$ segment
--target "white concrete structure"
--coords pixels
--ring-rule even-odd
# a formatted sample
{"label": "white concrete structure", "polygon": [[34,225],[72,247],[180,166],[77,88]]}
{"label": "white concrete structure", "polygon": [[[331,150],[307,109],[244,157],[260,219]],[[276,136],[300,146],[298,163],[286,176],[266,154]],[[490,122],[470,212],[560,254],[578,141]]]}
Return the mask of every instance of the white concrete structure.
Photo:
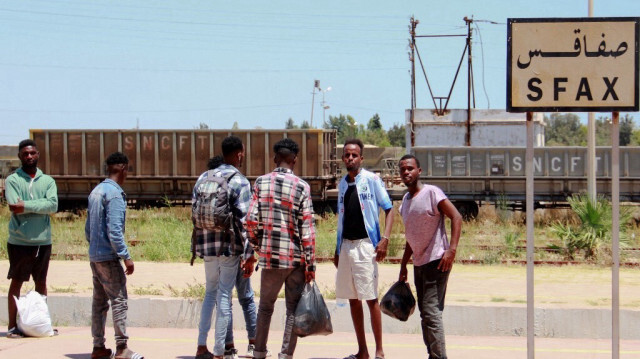
{"label": "white concrete structure", "polygon": [[[411,127],[411,110],[405,110],[407,152],[411,147],[411,129],[415,135],[415,146],[439,146],[448,147],[465,146],[465,142],[467,115],[467,109],[457,109],[449,110],[442,116],[438,116],[434,109],[415,109],[413,129]],[[471,115],[471,133],[470,146],[526,146],[526,113],[509,113],[503,110],[485,110],[473,109]],[[534,129],[535,137],[534,146],[539,147],[544,146],[545,141],[544,130],[545,125],[542,113],[534,113]]]}
{"label": "white concrete structure", "polygon": [[[526,309],[522,306],[466,305],[449,304],[444,312],[445,327],[448,335],[482,336],[526,336]],[[609,309],[597,308],[535,308],[535,335],[539,337],[552,338],[583,338],[602,339],[609,338],[611,334],[611,318]],[[201,302],[194,299],[154,297],[129,298],[128,326],[133,327],[168,328],[197,328],[200,314]],[[87,295],[56,295],[47,297],[52,320],[54,326],[91,326],[91,297]],[[401,322],[386,315],[382,315],[383,333],[421,333],[420,317],[417,307],[407,322]],[[354,331],[348,305],[338,306],[335,300],[325,300],[331,315],[334,332],[343,332]],[[637,324],[640,320],[640,310],[624,309],[621,313],[621,338],[625,340],[640,340],[640,333],[637,329]],[[285,302],[279,299],[276,303],[270,330],[283,330],[286,313]],[[234,329],[239,330],[245,328],[241,306],[235,297],[233,302]],[[365,331],[371,333],[369,312],[365,310]],[[0,324],[5,325],[8,319],[6,310],[0,310]],[[0,296],[0,308],[6,308],[7,302],[6,296]],[[111,327],[112,320],[109,314],[107,329]]]}

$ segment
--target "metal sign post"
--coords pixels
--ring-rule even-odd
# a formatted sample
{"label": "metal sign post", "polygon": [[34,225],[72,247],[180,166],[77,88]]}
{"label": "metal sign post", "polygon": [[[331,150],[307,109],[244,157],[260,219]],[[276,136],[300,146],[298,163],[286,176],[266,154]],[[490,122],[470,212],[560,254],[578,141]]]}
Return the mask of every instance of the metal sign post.
{"label": "metal sign post", "polygon": [[[527,346],[529,359],[535,358],[534,337],[535,332],[533,269],[534,261],[533,244],[534,176],[533,166],[533,136],[532,111],[602,112],[613,111],[612,140],[612,253],[613,257],[612,274],[612,358],[619,359],[619,179],[620,175],[619,158],[619,111],[638,111],[640,107],[638,94],[640,77],[638,76],[640,60],[639,51],[640,17],[594,18],[584,18],[508,19],[507,50],[507,112],[527,112],[526,188],[527,254]],[[589,172],[595,172],[595,150],[589,149]]]}
{"label": "metal sign post", "polygon": [[535,329],[534,296],[534,200],[534,170],[533,165],[534,153],[533,142],[534,144],[533,112],[526,112],[526,164],[525,168],[526,176],[526,231],[527,237],[526,252],[527,268],[526,272],[527,284],[527,358],[533,359],[535,355],[534,346]]}
{"label": "metal sign post", "polygon": [[611,153],[612,161],[611,189],[612,205],[612,275],[612,359],[619,359],[620,351],[619,343],[620,339],[619,310],[619,268],[620,264],[619,245],[619,220],[620,212],[619,179],[620,175],[619,158],[619,112],[612,112],[612,119],[611,136],[612,146]]}

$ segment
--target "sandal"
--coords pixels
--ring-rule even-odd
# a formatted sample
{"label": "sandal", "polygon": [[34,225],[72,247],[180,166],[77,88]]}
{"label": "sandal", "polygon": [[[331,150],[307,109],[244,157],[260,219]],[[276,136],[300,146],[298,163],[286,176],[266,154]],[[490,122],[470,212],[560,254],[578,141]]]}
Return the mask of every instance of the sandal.
{"label": "sandal", "polygon": [[116,354],[115,359],[144,359],[144,356],[131,350],[127,348],[119,355],[117,355]]}
{"label": "sandal", "polygon": [[356,354],[352,354],[348,356],[342,359],[358,359]]}
{"label": "sandal", "polygon": [[25,337],[25,335],[16,327],[12,327],[14,328],[9,329],[6,335],[7,338],[12,339],[20,339]]}

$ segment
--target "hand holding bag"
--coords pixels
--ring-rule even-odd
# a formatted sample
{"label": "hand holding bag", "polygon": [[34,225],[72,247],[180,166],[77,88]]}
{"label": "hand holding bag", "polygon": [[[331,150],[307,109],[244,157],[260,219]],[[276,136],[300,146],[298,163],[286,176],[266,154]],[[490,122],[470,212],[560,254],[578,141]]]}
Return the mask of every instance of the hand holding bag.
{"label": "hand holding bag", "polygon": [[319,290],[314,280],[312,283],[306,283],[301,298],[297,305],[294,315],[294,319],[293,332],[299,337],[304,337],[312,335],[327,335],[333,333],[331,319],[329,311]]}
{"label": "hand holding bag", "polygon": [[402,281],[398,281],[391,286],[391,287],[383,297],[380,304],[381,310],[384,313],[392,317],[401,321],[407,321],[415,309],[416,301],[410,289],[409,283]]}

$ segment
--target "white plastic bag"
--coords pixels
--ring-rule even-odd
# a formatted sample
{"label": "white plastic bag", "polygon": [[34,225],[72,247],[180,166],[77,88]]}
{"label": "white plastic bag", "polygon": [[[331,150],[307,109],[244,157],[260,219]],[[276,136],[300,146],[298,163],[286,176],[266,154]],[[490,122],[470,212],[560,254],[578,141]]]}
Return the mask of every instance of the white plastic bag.
{"label": "white plastic bag", "polygon": [[17,307],[18,313],[17,324],[19,330],[27,336],[32,337],[45,337],[54,335],[50,316],[47,304],[44,296],[33,290],[19,298],[14,297]]}

